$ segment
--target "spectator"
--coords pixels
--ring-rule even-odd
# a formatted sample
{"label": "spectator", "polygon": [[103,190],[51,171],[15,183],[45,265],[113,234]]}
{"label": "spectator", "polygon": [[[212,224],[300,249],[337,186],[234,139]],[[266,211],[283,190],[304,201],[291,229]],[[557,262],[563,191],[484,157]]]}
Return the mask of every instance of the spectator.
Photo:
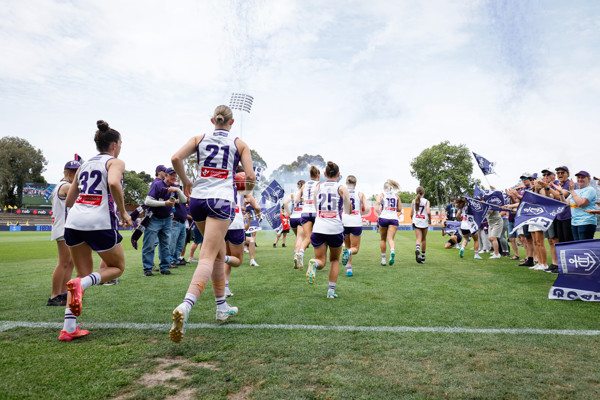
{"label": "spectator", "polygon": [[[166,175],[163,181],[159,178],[160,174],[159,167],[157,169],[157,177],[152,183],[148,194],[145,200],[145,205],[149,206],[152,213],[149,223],[144,232],[143,242],[142,257],[144,275],[149,277],[153,276],[152,269],[155,251],[155,244],[158,237],[159,243],[160,273],[163,275],[170,275],[170,252],[171,216],[172,208],[176,203],[176,201],[185,202],[187,199],[181,190],[176,187],[171,186],[176,178],[176,175]],[[174,196],[179,195],[179,200]]]}
{"label": "spectator", "polygon": [[[186,235],[186,224],[187,214],[186,207],[184,203],[187,202],[187,197],[183,203],[180,201],[175,203],[174,208],[171,230],[170,251],[171,254],[170,259],[170,268],[176,268],[180,265],[185,265],[185,259],[180,255],[185,245]],[[177,175],[174,169],[169,168],[166,173],[168,176],[168,182],[174,181],[173,182],[170,187],[178,187],[180,186],[176,183]]]}
{"label": "spectator", "polygon": [[456,221],[457,219],[458,208],[456,205],[456,199],[453,199],[446,207],[446,219],[450,221]]}
{"label": "spectator", "polygon": [[[559,184],[553,183],[550,191],[554,198],[563,201],[569,196],[569,192],[571,180],[569,178],[569,169],[565,166],[560,166],[555,169]],[[571,211],[569,207],[566,207],[564,211],[556,216],[556,223],[555,227],[559,242],[561,243],[569,241],[573,241],[573,236],[571,226]]]}
{"label": "spectator", "polygon": [[582,240],[593,239],[597,224],[596,217],[586,211],[595,209],[595,204],[597,197],[596,191],[590,185],[591,178],[589,173],[585,171],[581,171],[576,174],[579,189],[575,189],[575,184],[571,182],[569,190],[570,194],[567,200],[570,206],[572,215],[572,232],[574,240]]}
{"label": "spectator", "polygon": [[[558,262],[555,244],[558,243],[558,236],[556,227],[557,223],[556,218],[544,233],[544,238],[546,238],[550,247],[551,263],[545,271],[551,273],[558,273]],[[552,185],[558,185],[559,181],[556,178],[555,171],[549,168],[542,169],[543,178],[540,184],[541,189],[539,193],[552,198],[556,197],[552,193]]]}

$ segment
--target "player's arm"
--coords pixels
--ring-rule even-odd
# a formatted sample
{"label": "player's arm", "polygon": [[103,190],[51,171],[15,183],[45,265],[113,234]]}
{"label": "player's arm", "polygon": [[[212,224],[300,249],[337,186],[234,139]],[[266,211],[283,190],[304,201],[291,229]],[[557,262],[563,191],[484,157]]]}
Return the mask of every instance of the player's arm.
{"label": "player's arm", "polygon": [[360,209],[361,215],[365,215],[369,214],[370,210],[371,209],[367,209],[366,202],[366,198],[364,194],[365,193],[359,192],[359,197],[361,201],[361,211]]}
{"label": "player's arm", "polygon": [[349,192],[345,185],[340,185],[338,189],[338,193],[342,196],[343,200],[343,202],[344,212],[349,215],[352,211],[352,208],[349,196]]}
{"label": "player's arm", "polygon": [[75,175],[75,178],[69,189],[67,193],[66,202],[66,207],[70,208],[71,207],[73,206],[80,193],[78,185],[79,169],[78,169]]}
{"label": "player's arm", "polygon": [[426,213],[428,217],[428,220],[431,224],[432,219],[431,217],[430,204],[429,199],[426,204]]}
{"label": "player's arm", "polygon": [[183,190],[184,194],[188,197],[191,195],[191,191],[193,183],[190,180],[185,171],[184,164],[183,164],[185,159],[195,152],[198,144],[204,137],[204,135],[200,135],[202,136],[197,136],[190,139],[172,156],[171,160],[173,167],[177,173],[180,178],[183,185]]}
{"label": "player's arm", "polygon": [[113,200],[117,207],[122,227],[130,227],[133,223],[130,216],[125,209],[123,192],[121,184],[122,179],[125,168],[125,163],[119,159],[113,158],[107,163],[108,177],[108,187]]}
{"label": "player's arm", "polygon": [[237,137],[236,142],[240,156],[240,160],[244,169],[245,175],[246,176],[245,183],[245,191],[251,193],[254,188],[256,182],[256,178],[253,166],[253,163],[250,150],[246,143]]}

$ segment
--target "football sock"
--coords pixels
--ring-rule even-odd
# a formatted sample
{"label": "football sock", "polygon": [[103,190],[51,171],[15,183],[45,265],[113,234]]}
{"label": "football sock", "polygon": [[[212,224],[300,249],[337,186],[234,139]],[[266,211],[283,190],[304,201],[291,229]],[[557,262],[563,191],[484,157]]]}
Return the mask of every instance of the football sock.
{"label": "football sock", "polygon": [[101,281],[101,277],[99,273],[95,272],[81,279],[81,282],[82,290],[86,290],[88,287],[99,284]]}
{"label": "football sock", "polygon": [[64,323],[63,330],[69,333],[75,332],[77,323],[76,316],[74,316],[68,306],[65,310]]}
{"label": "football sock", "polygon": [[229,280],[225,280],[225,287],[228,288],[229,288]]}
{"label": "football sock", "polygon": [[197,300],[196,296],[190,293],[187,293],[184,299],[182,304],[187,308],[188,312],[189,312]]}
{"label": "football sock", "polygon": [[422,251],[421,256],[422,261],[425,261],[425,252],[423,252]]}
{"label": "football sock", "polygon": [[226,257],[225,255],[224,263],[227,263],[227,265],[230,261],[230,257],[228,254]]}
{"label": "football sock", "polygon": [[215,297],[215,301],[217,306],[217,310],[222,311],[226,310],[227,309],[227,305],[226,298],[225,296],[221,297],[218,297],[220,298]]}
{"label": "football sock", "polygon": [[335,291],[336,283],[337,282],[329,282],[329,290],[330,292],[334,292]]}
{"label": "football sock", "polygon": [[416,246],[416,250],[419,251],[420,251],[421,246],[419,245],[421,244],[417,244]]}
{"label": "football sock", "polygon": [[351,266],[351,264],[347,264],[346,267],[346,269],[347,271],[352,269]]}

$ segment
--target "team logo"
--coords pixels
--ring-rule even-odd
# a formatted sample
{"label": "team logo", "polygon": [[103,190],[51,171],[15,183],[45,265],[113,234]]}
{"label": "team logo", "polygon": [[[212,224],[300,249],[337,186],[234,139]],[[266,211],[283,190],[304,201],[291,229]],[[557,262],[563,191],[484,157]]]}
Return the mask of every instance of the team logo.
{"label": "team logo", "polygon": [[545,212],[545,208],[541,206],[527,205],[523,207],[522,212],[528,215],[539,215]]}
{"label": "team logo", "polygon": [[469,202],[471,206],[474,211],[482,211],[482,205],[478,202],[469,200]]}
{"label": "team logo", "polygon": [[211,178],[224,179],[228,178],[229,174],[229,170],[218,169],[206,167],[202,167],[201,172],[201,176],[207,178]]}
{"label": "team logo", "polygon": [[600,264],[600,260],[593,250],[585,249],[569,249],[567,250],[560,250],[560,256],[561,262],[567,269],[566,273],[570,274],[587,275],[594,273]]}

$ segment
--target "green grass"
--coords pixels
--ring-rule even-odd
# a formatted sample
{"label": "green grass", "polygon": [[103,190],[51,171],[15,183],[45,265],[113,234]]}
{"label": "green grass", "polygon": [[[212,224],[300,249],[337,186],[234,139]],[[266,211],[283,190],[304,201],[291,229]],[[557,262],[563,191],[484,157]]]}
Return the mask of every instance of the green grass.
{"label": "green grass", "polygon": [[[181,302],[193,273],[191,265],[173,271],[173,276],[142,277],[141,252],[131,249],[128,232],[124,243],[128,265],[119,285],[94,287],[86,292],[84,312],[78,321],[88,324],[91,335],[67,344],[57,341],[60,328],[16,328],[0,332],[0,398],[96,399],[107,398],[163,399],[172,396],[208,399],[244,398],[263,399],[355,399],[494,398],[595,399],[600,398],[600,378],[598,374],[600,336],[425,332],[374,332],[297,329],[189,329],[182,343],[176,345],[168,340],[168,327],[164,331],[93,327],[94,323],[169,323],[172,309]],[[414,232],[400,230],[396,237],[397,256],[395,266],[379,266],[379,242],[376,232],[364,232],[361,250],[353,261],[354,277],[339,276],[336,301],[326,299],[328,269],[318,272],[315,285],[307,285],[304,273],[291,268],[292,248],[272,248],[273,232],[259,232],[257,257],[260,267],[249,267],[247,257],[243,266],[232,271],[231,288],[236,295],[228,301],[241,311],[227,326],[273,324],[382,327],[380,326],[600,330],[597,303],[548,300],[546,295],[556,276],[517,267],[513,260],[473,260],[471,251],[461,260],[457,250],[444,250],[440,232],[430,231],[426,265],[414,263]],[[49,240],[49,232],[0,232],[0,284],[4,300],[0,305],[0,320],[62,323],[63,308],[44,306],[50,292],[50,278],[56,262],[56,244]],[[189,323],[216,324],[214,299],[210,285],[191,313]],[[309,248],[305,261],[313,254]]]}

